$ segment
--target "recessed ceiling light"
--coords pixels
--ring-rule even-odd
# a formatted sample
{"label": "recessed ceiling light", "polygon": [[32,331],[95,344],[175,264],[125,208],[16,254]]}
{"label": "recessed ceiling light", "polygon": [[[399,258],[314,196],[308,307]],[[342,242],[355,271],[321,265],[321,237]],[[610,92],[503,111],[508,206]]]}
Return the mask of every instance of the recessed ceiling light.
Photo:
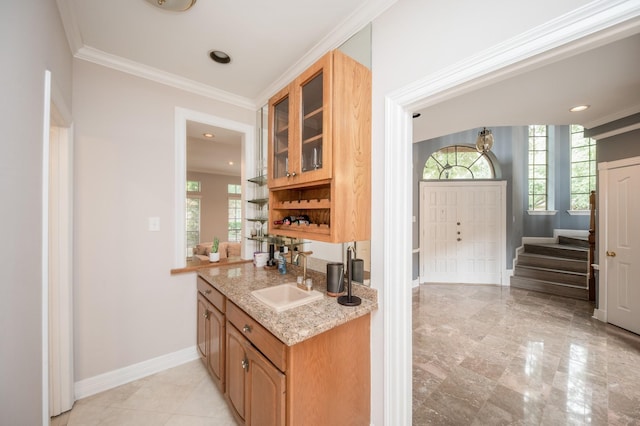
{"label": "recessed ceiling light", "polygon": [[203,136],[206,138],[213,138],[214,136],[214,134],[210,133],[203,133]]}
{"label": "recessed ceiling light", "polygon": [[589,105],[580,105],[578,106],[573,107],[568,111],[573,112],[580,112],[585,110],[589,108],[591,106]]}
{"label": "recessed ceiling light", "polygon": [[210,58],[214,61],[218,63],[224,64],[228,64],[231,60],[230,56],[225,52],[217,50],[213,50],[209,52],[209,54]]}

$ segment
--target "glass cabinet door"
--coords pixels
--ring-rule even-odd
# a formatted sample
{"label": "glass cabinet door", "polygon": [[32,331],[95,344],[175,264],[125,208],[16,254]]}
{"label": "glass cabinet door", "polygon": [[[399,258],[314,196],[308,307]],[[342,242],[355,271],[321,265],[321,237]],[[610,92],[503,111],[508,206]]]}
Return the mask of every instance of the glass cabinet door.
{"label": "glass cabinet door", "polygon": [[323,168],[323,90],[323,73],[322,71],[301,86],[301,133],[300,169],[303,174]]}
{"label": "glass cabinet door", "polygon": [[280,100],[274,105],[273,112],[273,150],[272,154],[273,168],[271,177],[276,179],[288,177],[290,172],[289,167],[289,96],[287,95]]}

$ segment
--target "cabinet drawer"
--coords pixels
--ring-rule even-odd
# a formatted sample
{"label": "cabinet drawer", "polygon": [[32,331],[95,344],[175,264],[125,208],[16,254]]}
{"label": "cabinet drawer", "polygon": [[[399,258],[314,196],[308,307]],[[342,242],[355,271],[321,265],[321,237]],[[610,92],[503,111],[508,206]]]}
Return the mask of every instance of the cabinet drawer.
{"label": "cabinet drawer", "polygon": [[281,371],[285,373],[286,367],[286,345],[279,340],[261,325],[230,301],[227,306],[226,316],[228,321],[232,323],[241,333]]}
{"label": "cabinet drawer", "polygon": [[204,280],[200,277],[198,277],[197,282],[197,287],[198,291],[216,307],[221,313],[225,313],[225,296]]}

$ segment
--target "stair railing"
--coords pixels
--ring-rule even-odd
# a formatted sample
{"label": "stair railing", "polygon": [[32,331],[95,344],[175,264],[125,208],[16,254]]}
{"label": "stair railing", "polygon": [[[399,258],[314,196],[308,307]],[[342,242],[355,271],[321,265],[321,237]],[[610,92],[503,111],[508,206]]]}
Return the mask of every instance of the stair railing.
{"label": "stair railing", "polygon": [[589,255],[588,259],[589,265],[589,278],[588,282],[589,286],[589,300],[595,301],[595,293],[596,287],[595,276],[595,272],[593,267],[596,241],[596,220],[595,216],[596,212],[596,191],[591,191],[589,199],[590,211],[590,220],[588,241],[589,243]]}

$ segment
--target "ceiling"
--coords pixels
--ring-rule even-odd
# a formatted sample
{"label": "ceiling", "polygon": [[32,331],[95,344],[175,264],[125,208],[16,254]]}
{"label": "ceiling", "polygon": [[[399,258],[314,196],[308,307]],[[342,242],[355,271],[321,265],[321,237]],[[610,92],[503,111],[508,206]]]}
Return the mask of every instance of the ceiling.
{"label": "ceiling", "polygon": [[[275,2],[256,2],[226,1],[198,0],[192,8],[184,12],[173,12],[160,9],[143,0],[57,0],[66,35],[75,57],[133,74],[239,106],[256,110],[266,103],[267,99],[327,51],[343,43],[396,0],[279,0]],[[189,122],[187,128],[187,170],[240,176],[240,133]],[[209,56],[210,50],[223,50],[231,56],[231,63],[224,65],[212,61]],[[213,141],[202,137],[207,131],[216,135]]]}
{"label": "ceiling", "polygon": [[[413,141],[418,142],[470,129],[494,126],[514,126],[534,124],[562,125],[577,124],[590,128],[640,112],[640,28],[635,28],[636,33],[571,56],[565,55],[552,62],[518,74],[418,111],[421,115],[413,121]],[[582,112],[569,112],[570,108],[578,105],[590,105],[589,109]]]}
{"label": "ceiling", "polygon": [[[57,0],[66,34],[75,57],[93,62],[237,105],[257,110],[273,94],[328,50],[337,47],[397,0],[280,0],[276,2],[254,2],[249,8],[245,2],[200,0],[187,12],[164,11],[143,0]],[[423,115],[414,122],[414,141],[420,141],[465,130],[482,127],[535,124],[583,124],[586,128],[640,111],[640,26],[628,31],[616,40],[572,56],[565,55],[545,64],[418,111]],[[240,135],[214,128],[207,129],[193,123],[188,126],[188,143],[190,168],[224,174],[240,173]],[[207,54],[213,49],[226,51],[233,59],[226,66],[213,62]],[[590,109],[581,113],[568,113],[570,107],[584,103],[592,105]],[[205,132],[217,134],[213,141],[201,137]],[[231,171],[227,161],[236,161],[235,171]]]}

